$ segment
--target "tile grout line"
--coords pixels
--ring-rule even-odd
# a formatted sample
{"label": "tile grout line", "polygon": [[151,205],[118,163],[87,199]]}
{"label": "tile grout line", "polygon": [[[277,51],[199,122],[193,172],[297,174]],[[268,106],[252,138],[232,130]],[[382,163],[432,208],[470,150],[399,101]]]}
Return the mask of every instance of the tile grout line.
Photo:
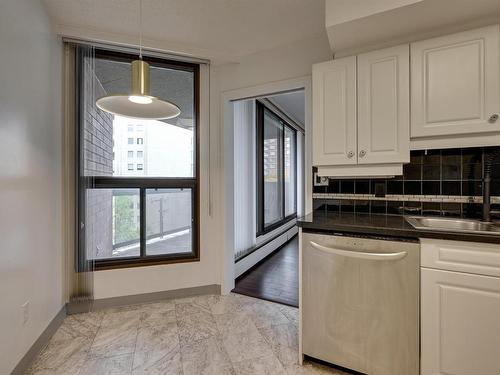
{"label": "tile grout line", "polygon": [[[101,318],[99,320],[98,327],[93,335],[93,336],[89,345],[88,350],[85,356],[84,360],[87,364],[92,358],[91,355],[92,347],[99,332],[101,330],[102,322],[106,313],[103,313]],[[85,367],[81,367],[76,375],[81,374]],[[86,314],[88,314],[92,313],[92,311],[91,311]]]}
{"label": "tile grout line", "polygon": [[[132,374],[132,373],[134,366],[136,350],[137,346],[137,342],[138,338],[139,330],[141,328],[142,322],[142,314],[144,314],[144,312],[141,313],[141,318],[138,325],[135,340],[134,345],[134,349],[132,354],[132,358],[131,365],[129,373]],[[141,308],[143,308],[142,306]]]}
{"label": "tile grout line", "polygon": [[[227,351],[224,345],[224,342],[222,333],[219,328],[217,324],[217,322],[210,306],[210,312],[214,320],[216,329],[218,333],[217,338],[220,339],[220,344],[222,349],[229,360],[229,362],[234,373],[236,373],[236,371],[234,367],[234,363],[227,352]],[[238,310],[241,306],[239,302],[238,301]]]}
{"label": "tile grout line", "polygon": [[177,329],[178,347],[180,359],[180,370],[182,374],[183,375],[184,375],[184,361],[182,353],[182,348],[180,335],[179,322],[177,312],[177,304],[175,303],[176,299],[172,299],[172,302],[174,306],[174,312]]}

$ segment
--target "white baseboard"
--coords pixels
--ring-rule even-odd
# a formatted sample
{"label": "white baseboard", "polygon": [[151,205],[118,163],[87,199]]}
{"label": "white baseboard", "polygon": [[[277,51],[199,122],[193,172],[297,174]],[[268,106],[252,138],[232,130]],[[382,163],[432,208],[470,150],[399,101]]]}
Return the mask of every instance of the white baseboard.
{"label": "white baseboard", "polygon": [[235,277],[237,278],[256,264],[263,259],[269,255],[293,237],[298,233],[298,226],[294,226],[279,236],[255,251],[238,261],[235,265]]}

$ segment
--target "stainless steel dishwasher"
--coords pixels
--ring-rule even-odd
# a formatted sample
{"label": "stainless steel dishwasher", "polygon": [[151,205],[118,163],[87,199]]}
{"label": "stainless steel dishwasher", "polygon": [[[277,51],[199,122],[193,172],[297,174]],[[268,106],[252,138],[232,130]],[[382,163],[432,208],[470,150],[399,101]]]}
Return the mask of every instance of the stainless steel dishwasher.
{"label": "stainless steel dishwasher", "polygon": [[303,233],[302,238],[302,293],[301,298],[302,320],[302,354],[370,375],[417,375],[419,371],[419,274],[420,260],[418,243]]}

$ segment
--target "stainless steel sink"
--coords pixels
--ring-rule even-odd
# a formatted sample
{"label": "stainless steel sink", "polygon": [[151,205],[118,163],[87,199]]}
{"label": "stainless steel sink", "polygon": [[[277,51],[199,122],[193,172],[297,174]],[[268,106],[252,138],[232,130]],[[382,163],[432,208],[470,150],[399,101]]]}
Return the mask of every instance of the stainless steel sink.
{"label": "stainless steel sink", "polygon": [[486,222],[482,222],[478,220],[466,219],[443,218],[437,217],[414,217],[405,217],[406,221],[415,228],[421,230],[443,231],[460,232],[484,234],[491,234],[500,235],[500,225],[495,223]]}

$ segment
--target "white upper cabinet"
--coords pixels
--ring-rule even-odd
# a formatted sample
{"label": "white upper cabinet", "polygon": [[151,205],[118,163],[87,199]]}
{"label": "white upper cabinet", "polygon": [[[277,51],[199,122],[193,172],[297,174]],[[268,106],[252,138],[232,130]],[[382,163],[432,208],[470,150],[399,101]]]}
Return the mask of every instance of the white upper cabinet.
{"label": "white upper cabinet", "polygon": [[408,44],[357,55],[358,116],[358,164],[406,163],[410,160],[409,140],[409,115],[409,92],[410,88],[409,79],[409,47]]}
{"label": "white upper cabinet", "polygon": [[498,25],[482,28],[422,41],[411,44],[411,134],[411,138],[457,135],[500,131],[500,122],[497,117],[500,112],[500,67],[499,63],[500,43],[500,30]]}
{"label": "white upper cabinet", "polygon": [[[405,45],[359,55],[338,59],[313,66],[313,166],[329,166],[375,165],[385,167],[378,170],[375,166],[363,173],[370,175],[382,174],[387,175],[398,173],[399,169],[386,168],[409,161],[409,45]],[[327,172],[353,175],[361,171],[359,167],[352,169],[335,170]]]}
{"label": "white upper cabinet", "polygon": [[356,99],[356,57],[352,56],[314,65],[313,70],[313,165],[357,164]]}
{"label": "white upper cabinet", "polygon": [[491,146],[500,144],[500,24],[486,27],[389,48],[338,59],[313,66],[313,165],[318,166],[318,174],[335,176],[386,175],[400,174],[394,167],[409,162],[409,149]]}

